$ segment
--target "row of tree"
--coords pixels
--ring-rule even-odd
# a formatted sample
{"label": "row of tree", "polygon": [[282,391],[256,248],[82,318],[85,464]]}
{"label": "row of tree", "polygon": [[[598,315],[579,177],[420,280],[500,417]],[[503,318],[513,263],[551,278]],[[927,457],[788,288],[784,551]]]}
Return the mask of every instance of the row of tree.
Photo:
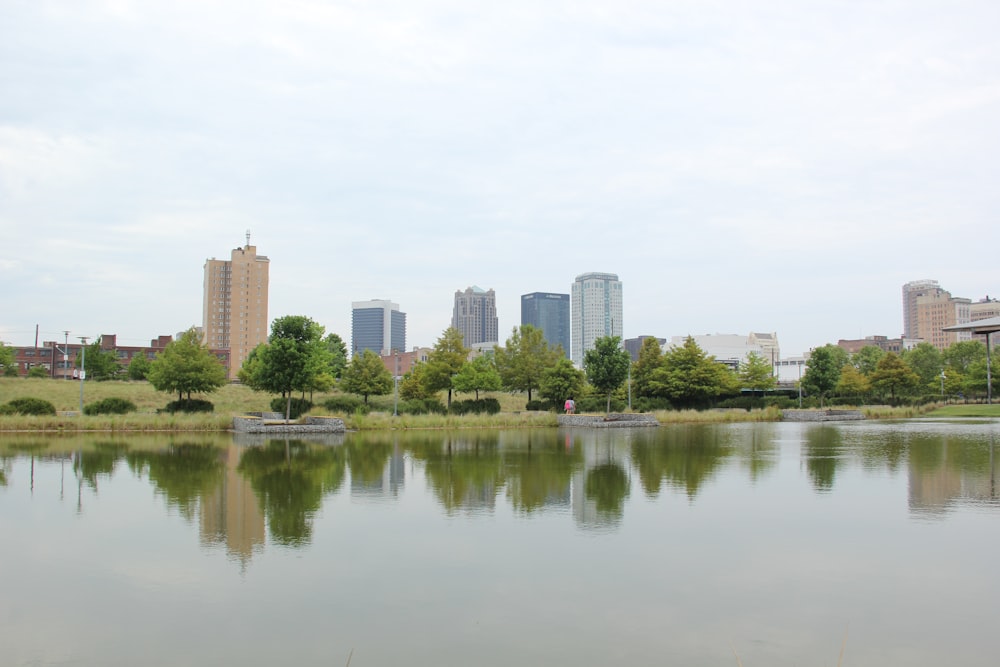
{"label": "row of tree", "polygon": [[[943,351],[925,342],[901,353],[887,352],[875,346],[867,346],[852,355],[836,345],[827,345],[813,350],[806,366],[806,371],[802,378],[802,387],[804,391],[823,400],[833,395],[864,400],[872,398],[887,399],[894,402],[902,397],[917,396],[974,396],[987,394],[987,357],[985,345],[977,340],[956,342]],[[996,388],[997,368],[995,362],[990,374]]]}
{"label": "row of tree", "polygon": [[[400,396],[405,399],[429,399],[445,391],[449,408],[454,393],[472,393],[505,391],[525,393],[530,406],[536,397],[553,405],[572,397],[601,396],[610,412],[612,398],[631,376],[630,392],[638,399],[660,400],[672,406],[698,408],[746,392],[758,394],[774,389],[776,382],[770,362],[754,352],[735,371],[708,355],[689,336],[682,345],[663,350],[655,338],[645,339],[634,364],[616,336],[598,339],[583,359],[583,370],[577,369],[559,347],[549,347],[540,328],[524,325],[514,328],[504,346],[470,360],[459,330],[446,328],[425,361],[417,364],[400,380]],[[941,352],[926,342],[898,355],[870,345],[851,355],[834,344],[813,349],[800,383],[802,391],[822,402],[836,395],[865,401],[872,398],[893,400],[916,394],[972,395],[986,393],[986,348],[980,341],[962,341]],[[325,335],[325,328],[306,316],[284,316],[273,321],[269,340],[252,351],[237,375],[251,389],[284,396],[286,418],[290,415],[293,395],[329,391],[335,387],[365,399],[393,391],[394,379],[378,355],[368,349],[347,361],[347,347],[337,334]],[[129,378],[147,380],[159,390],[177,394],[179,400],[216,389],[228,381],[224,367],[191,328],[150,360],[135,356],[128,368]],[[99,339],[86,350],[86,371],[91,379],[113,378],[120,368],[114,352],[101,349]],[[13,349],[0,345],[0,367],[13,365]]]}

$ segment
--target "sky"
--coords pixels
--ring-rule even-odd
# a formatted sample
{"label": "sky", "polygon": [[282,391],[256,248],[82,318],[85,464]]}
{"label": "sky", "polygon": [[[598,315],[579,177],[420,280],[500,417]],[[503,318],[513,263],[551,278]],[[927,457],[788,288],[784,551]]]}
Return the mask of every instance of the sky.
{"label": "sky", "polygon": [[136,345],[201,324],[204,263],[250,241],[270,262],[269,317],[307,315],[350,342],[351,302],[389,298],[407,314],[407,346],[431,346],[450,324],[455,291],[471,286],[496,290],[501,339],[520,323],[520,295],[537,291],[568,293],[575,276],[592,271],[617,273],[624,286],[624,337],[775,332],[785,357],[843,338],[902,334],[901,285],[933,278],[954,295],[977,300],[1000,293],[997,213],[1000,208],[1000,4],[993,0],[743,1],[731,0],[510,0],[500,3],[406,0],[332,2],[301,0],[6,0],[0,4],[0,341],[19,346],[46,340],[117,334],[119,344]]}

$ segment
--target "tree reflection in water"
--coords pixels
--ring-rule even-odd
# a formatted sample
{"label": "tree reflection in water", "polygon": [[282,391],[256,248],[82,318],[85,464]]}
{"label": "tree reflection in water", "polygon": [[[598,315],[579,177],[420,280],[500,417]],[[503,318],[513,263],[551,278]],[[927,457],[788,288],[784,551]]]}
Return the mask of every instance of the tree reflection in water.
{"label": "tree reflection in water", "polygon": [[733,453],[733,448],[721,430],[714,426],[695,425],[664,428],[636,436],[631,444],[631,457],[638,470],[639,479],[647,496],[657,497],[663,483],[685,491],[689,499],[694,499],[703,484],[717,472],[727,457]]}
{"label": "tree reflection in water", "polygon": [[343,482],[345,471],[344,449],[290,439],[282,440],[269,440],[265,445],[248,448],[242,455],[237,469],[249,482],[266,517],[270,535],[277,543],[288,546],[303,546],[311,540],[313,518],[321,506],[323,497],[337,491]]}
{"label": "tree reflection in water", "polygon": [[164,451],[131,451],[124,456],[132,472],[141,475],[146,474],[158,491],[164,495],[168,504],[176,507],[185,518],[194,519],[200,505],[223,484],[225,470],[221,450],[212,444],[183,442],[169,445]]}

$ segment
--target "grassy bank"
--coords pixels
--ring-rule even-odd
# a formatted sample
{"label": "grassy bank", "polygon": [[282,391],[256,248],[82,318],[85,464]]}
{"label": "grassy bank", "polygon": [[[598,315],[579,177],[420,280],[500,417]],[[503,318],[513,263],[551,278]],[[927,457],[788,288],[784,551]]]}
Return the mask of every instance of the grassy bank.
{"label": "grassy bank", "polygon": [[1000,404],[987,405],[985,404],[955,404],[949,405],[937,406],[931,411],[926,414],[927,417],[944,417],[983,418],[1000,418]]}

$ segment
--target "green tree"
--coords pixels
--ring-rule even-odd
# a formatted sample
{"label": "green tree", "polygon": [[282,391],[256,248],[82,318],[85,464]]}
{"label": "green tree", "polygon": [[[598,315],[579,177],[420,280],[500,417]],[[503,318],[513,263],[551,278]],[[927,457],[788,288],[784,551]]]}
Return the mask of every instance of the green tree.
{"label": "green tree", "polygon": [[0,369],[6,375],[10,369],[13,369],[16,375],[17,370],[16,355],[14,348],[8,346],[1,342],[0,343]]}
{"label": "green tree", "polygon": [[560,355],[557,350],[550,350],[541,330],[529,324],[525,324],[513,329],[503,348],[496,347],[496,365],[505,389],[512,391],[523,391],[527,393],[528,401],[532,401],[532,391],[538,389],[545,370],[553,366]]}
{"label": "green tree", "polygon": [[86,347],[85,354],[77,355],[76,364],[78,368],[82,358],[85,365],[86,378],[92,380],[103,381],[112,379],[121,372],[122,368],[118,363],[115,351],[102,349],[100,337]]}
{"label": "green tree", "polygon": [[939,387],[941,371],[945,365],[941,351],[928,342],[924,341],[920,343],[913,348],[904,352],[902,359],[919,378],[918,385],[924,392],[933,391]]}
{"label": "green tree", "polygon": [[338,380],[342,378],[343,373],[347,366],[347,346],[341,337],[335,333],[329,333],[323,340],[330,354],[329,370],[329,374]]}
{"label": "green tree", "polygon": [[708,355],[704,352],[692,337],[688,336],[682,346],[674,346],[664,353],[662,365],[653,371],[650,381],[650,388],[654,396],[666,397],[676,404],[698,406],[720,396],[738,391],[737,379],[729,369],[716,361],[714,356]]}
{"label": "green tree", "polygon": [[426,378],[427,362],[421,362],[414,365],[409,372],[404,375],[400,383],[400,397],[406,400],[419,400],[431,398],[435,395],[436,391],[430,388],[430,384]]}
{"label": "green tree", "polygon": [[627,378],[631,361],[629,353],[620,347],[620,338],[616,336],[606,336],[595,340],[594,347],[586,352],[584,356],[583,365],[588,381],[599,392],[606,395],[607,399],[606,413],[610,413],[611,394],[620,387]]}
{"label": "green tree", "polygon": [[632,373],[633,390],[638,397],[649,397],[655,395],[650,385],[653,372],[662,365],[663,357],[659,341],[651,336],[644,339],[640,348],[637,361],[633,364]]}
{"label": "green tree", "polygon": [[286,399],[286,422],[290,417],[292,392],[297,391],[310,391],[315,387],[318,376],[329,369],[329,351],[323,340],[324,327],[305,316],[284,316],[273,321],[268,342],[255,348],[245,361],[240,376],[252,389],[283,395]]}
{"label": "green tree", "polygon": [[443,333],[428,356],[426,367],[422,371],[423,379],[426,383],[426,388],[431,391],[447,390],[447,405],[450,410],[453,390],[453,378],[461,369],[468,358],[469,350],[463,346],[463,335],[457,328],[449,327]]}
{"label": "green tree", "polygon": [[146,380],[151,364],[151,363],[144,353],[137,353],[132,359],[129,364],[127,374],[129,380],[137,381]]}
{"label": "green tree", "polygon": [[871,383],[874,388],[883,392],[888,391],[893,402],[897,395],[910,391],[921,385],[921,380],[918,374],[914,372],[908,364],[895,353],[889,352],[880,361],[871,378]]}
{"label": "green tree", "polygon": [[851,354],[850,360],[854,367],[863,375],[867,378],[871,376],[875,371],[878,363],[885,354],[884,350],[874,345],[866,345],[852,355]]}
{"label": "green tree", "polygon": [[346,392],[362,395],[366,405],[370,394],[378,396],[390,393],[393,388],[393,377],[383,363],[380,356],[369,349],[365,349],[362,354],[355,354],[343,374],[342,387]]}
{"label": "green tree", "polygon": [[986,347],[979,339],[970,341],[959,341],[954,343],[942,352],[943,361],[949,370],[963,374],[967,374],[975,362],[985,362],[986,356]]}
{"label": "green tree", "polygon": [[773,389],[776,383],[772,366],[768,360],[755,351],[749,353],[746,358],[739,366],[738,378],[743,388],[756,392],[761,392]]}
{"label": "green tree", "polygon": [[802,388],[810,395],[819,397],[821,406],[828,395],[835,390],[840,378],[841,368],[850,361],[847,352],[836,345],[829,344],[813,349],[806,363],[806,371],[802,378]]}
{"label": "green tree", "polygon": [[502,381],[496,367],[493,355],[485,354],[465,363],[453,379],[453,384],[455,392],[475,392],[475,397],[478,402],[480,391],[496,391],[502,388]]}
{"label": "green tree", "polygon": [[850,363],[844,366],[841,370],[840,377],[835,389],[839,395],[846,396],[861,397],[868,393],[871,387],[869,380],[854,364]]}
{"label": "green tree", "polygon": [[183,400],[185,392],[189,401],[192,393],[209,393],[224,385],[227,380],[225,368],[216,356],[202,343],[199,335],[195,329],[191,328],[160,351],[150,365],[146,378],[157,390],[172,393],[177,392],[179,400]]}
{"label": "green tree", "polygon": [[559,405],[563,401],[568,398],[573,398],[582,395],[586,382],[586,376],[584,372],[576,368],[568,358],[562,357],[557,360],[555,364],[544,372],[539,387],[539,395]]}

